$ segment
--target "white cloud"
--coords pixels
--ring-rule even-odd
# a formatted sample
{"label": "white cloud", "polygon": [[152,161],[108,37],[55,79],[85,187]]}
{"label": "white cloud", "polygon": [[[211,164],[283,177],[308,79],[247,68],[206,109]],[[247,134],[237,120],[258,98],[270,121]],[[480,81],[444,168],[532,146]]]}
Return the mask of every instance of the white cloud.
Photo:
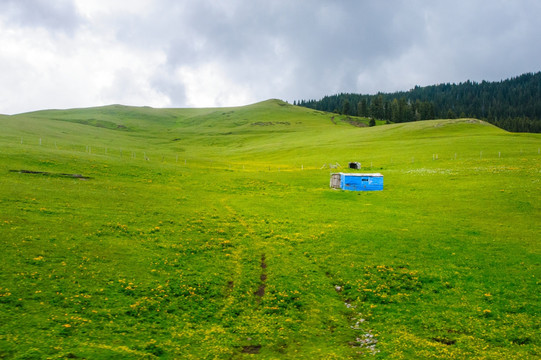
{"label": "white cloud", "polygon": [[250,93],[248,88],[236,83],[234,79],[229,78],[226,72],[219,63],[211,63],[213,62],[194,66],[180,66],[175,73],[176,78],[183,84],[186,91],[186,105],[192,107],[208,107],[244,105],[255,100]]}
{"label": "white cloud", "polygon": [[122,102],[135,105],[166,106],[170,105],[169,97],[151,86],[155,68],[162,66],[166,58],[164,52],[150,51],[145,52],[127,46],[99,33],[83,29],[71,36],[51,33],[41,28],[7,28],[0,22],[0,43],[4,44],[0,57],[0,82],[9,86],[0,86],[0,110],[13,113],[46,108],[58,108],[90,106]]}
{"label": "white cloud", "polygon": [[218,106],[243,104],[275,97],[287,100],[317,98],[339,92],[373,93],[383,91],[407,90],[416,85],[473,80],[498,80],[526,72],[539,71],[540,48],[535,45],[541,36],[541,28],[537,24],[541,11],[541,3],[534,0],[515,2],[496,0],[488,4],[480,0],[463,0],[434,2],[389,0],[384,2],[349,1],[332,3],[322,0],[306,2],[247,0],[222,1],[206,0],[117,0],[30,0],[26,1],[2,0],[0,6],[0,113],[12,113],[52,107],[78,107],[117,103],[157,106]]}
{"label": "white cloud", "polygon": [[88,19],[95,19],[101,16],[117,16],[120,14],[144,14],[151,11],[154,1],[150,0],[117,0],[113,1],[109,0],[74,0],[75,5],[79,13]]}

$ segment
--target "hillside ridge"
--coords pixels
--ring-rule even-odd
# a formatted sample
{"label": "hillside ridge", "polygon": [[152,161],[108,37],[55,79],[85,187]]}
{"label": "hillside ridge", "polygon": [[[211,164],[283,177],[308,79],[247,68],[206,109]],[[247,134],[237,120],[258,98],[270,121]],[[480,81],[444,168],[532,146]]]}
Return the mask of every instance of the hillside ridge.
{"label": "hillside ridge", "polygon": [[[311,126],[316,126],[321,130],[328,127],[333,128],[339,127],[354,128],[360,123],[368,133],[372,132],[368,127],[368,118],[340,115],[293,105],[279,99],[269,99],[248,105],[232,107],[188,108],[156,108],[145,106],[131,106],[116,104],[85,108],[61,109],[47,109],[6,116],[6,118],[33,119],[39,119],[43,121],[59,121],[91,126],[110,130],[133,131],[148,129],[155,127],[164,127],[168,129],[181,128],[203,129],[203,133],[213,133],[225,126],[229,129],[243,128],[245,132],[260,132],[264,130],[272,132],[279,128],[294,132],[304,130],[300,125]],[[490,125],[482,120],[467,118],[463,119],[436,119],[426,123],[420,122],[412,122],[405,128],[409,131],[425,131],[433,126],[438,127],[454,125]],[[395,129],[397,124],[390,124],[385,125],[389,129]],[[299,117],[303,121],[293,121]],[[378,127],[386,124],[378,122]],[[477,127],[468,126],[472,129]]]}

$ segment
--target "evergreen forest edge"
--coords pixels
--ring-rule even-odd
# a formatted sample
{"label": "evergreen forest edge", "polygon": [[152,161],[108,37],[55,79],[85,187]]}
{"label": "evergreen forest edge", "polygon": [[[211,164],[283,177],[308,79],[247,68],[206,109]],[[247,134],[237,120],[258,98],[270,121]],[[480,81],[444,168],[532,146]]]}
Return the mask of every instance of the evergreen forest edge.
{"label": "evergreen forest edge", "polygon": [[528,132],[541,133],[541,72],[535,73],[526,73],[519,76],[496,82],[483,81],[479,83],[470,80],[457,84],[448,83],[421,87],[416,85],[412,90],[389,93],[381,93],[370,95],[347,93],[326,96],[319,100],[304,100],[294,101],[294,105],[346,115],[368,117],[395,123],[444,118],[478,118],[489,122],[505,130],[515,132]]}

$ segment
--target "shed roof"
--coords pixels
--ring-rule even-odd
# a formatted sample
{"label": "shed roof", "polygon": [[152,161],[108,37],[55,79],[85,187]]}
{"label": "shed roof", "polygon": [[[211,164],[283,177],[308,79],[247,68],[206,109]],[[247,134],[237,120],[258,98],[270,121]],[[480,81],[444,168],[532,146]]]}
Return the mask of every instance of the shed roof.
{"label": "shed roof", "polygon": [[380,173],[345,173],[339,172],[341,173],[336,173],[339,174],[348,176],[367,177],[382,177],[384,176]]}

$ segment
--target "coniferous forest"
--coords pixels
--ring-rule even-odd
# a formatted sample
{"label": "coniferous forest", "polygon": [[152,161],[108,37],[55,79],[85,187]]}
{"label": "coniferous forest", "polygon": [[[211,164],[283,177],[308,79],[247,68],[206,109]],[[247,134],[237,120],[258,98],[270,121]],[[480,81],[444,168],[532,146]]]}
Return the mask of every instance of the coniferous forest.
{"label": "coniferous forest", "polygon": [[410,90],[392,93],[379,93],[375,95],[368,95],[345,93],[334,95],[326,96],[319,100],[306,100],[294,101],[295,105],[347,115],[369,117],[395,123],[444,118],[462,118],[469,117],[485,120],[503,129],[514,132],[541,132],[541,72],[524,74],[516,77],[496,82],[483,81],[479,83],[470,81],[457,84],[441,84],[423,87],[417,86]]}

